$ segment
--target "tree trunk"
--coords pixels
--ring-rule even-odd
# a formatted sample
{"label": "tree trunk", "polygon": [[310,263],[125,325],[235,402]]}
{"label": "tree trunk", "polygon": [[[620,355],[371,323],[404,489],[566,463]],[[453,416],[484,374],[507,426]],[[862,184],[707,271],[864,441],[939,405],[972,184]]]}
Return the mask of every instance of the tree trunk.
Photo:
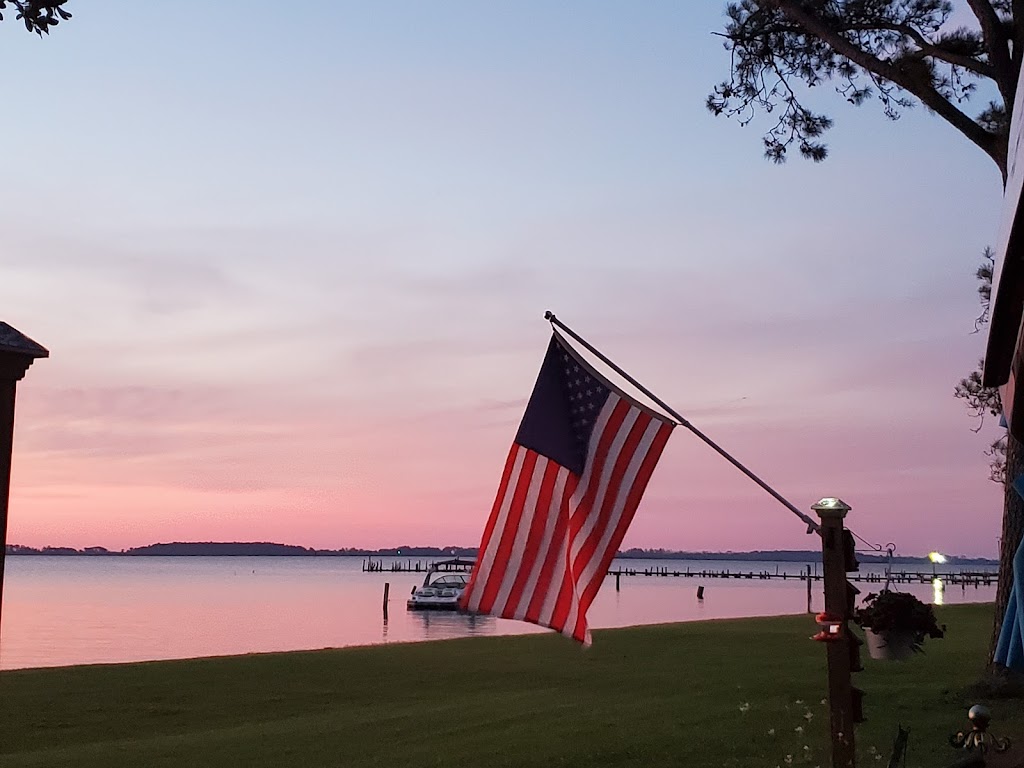
{"label": "tree trunk", "polygon": [[1004,485],[1004,504],[999,561],[998,581],[996,597],[993,629],[987,660],[992,662],[1001,629],[1004,614],[1009,601],[1013,584],[1013,559],[1024,534],[1024,499],[1013,489],[1013,481],[1024,473],[1024,444],[1016,440],[1012,435],[1008,435],[1006,459],[1006,473]]}

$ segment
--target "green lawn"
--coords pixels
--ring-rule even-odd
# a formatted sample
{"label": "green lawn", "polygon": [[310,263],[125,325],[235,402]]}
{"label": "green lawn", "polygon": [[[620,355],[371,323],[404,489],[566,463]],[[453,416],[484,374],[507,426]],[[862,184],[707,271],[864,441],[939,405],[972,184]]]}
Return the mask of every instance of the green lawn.
{"label": "green lawn", "polygon": [[[558,636],[535,635],[183,661],[0,672],[0,766],[387,766],[775,766],[828,764],[824,647],[807,639],[816,627],[810,617],[799,617],[693,623],[594,632],[594,646],[587,651]],[[990,605],[939,608],[948,637],[926,643],[927,654],[899,663],[866,661],[855,682],[866,691],[865,722],[856,733],[862,765],[876,764],[870,749],[887,754],[898,722],[911,727],[908,765],[941,768],[954,756],[946,735],[967,723],[965,687],[977,679],[990,629]],[[992,702],[995,732],[1024,736],[1024,709],[1019,702]]]}

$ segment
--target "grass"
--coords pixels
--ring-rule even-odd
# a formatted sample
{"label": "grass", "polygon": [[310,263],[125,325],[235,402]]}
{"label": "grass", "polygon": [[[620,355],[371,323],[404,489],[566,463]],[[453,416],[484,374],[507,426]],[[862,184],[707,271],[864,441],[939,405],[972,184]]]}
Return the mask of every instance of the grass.
{"label": "grass", "polygon": [[[547,635],[483,638],[350,649],[133,664],[0,672],[0,766],[221,766],[388,766],[771,766],[828,764],[824,648],[808,639],[816,627],[808,616],[666,625],[594,632],[594,647],[585,651],[563,638]],[[991,620],[991,606],[957,606],[938,609],[940,622],[948,624],[947,638],[926,643],[926,653],[904,663],[871,661],[863,648],[865,671],[855,674],[855,684],[864,689],[866,722],[856,731],[861,765],[886,765],[871,750],[888,755],[898,722],[911,728],[908,766],[945,766],[956,755],[946,742],[948,734],[964,726],[971,701],[964,690],[979,677]],[[992,702],[995,733],[1021,736],[1024,718],[1020,702]]]}

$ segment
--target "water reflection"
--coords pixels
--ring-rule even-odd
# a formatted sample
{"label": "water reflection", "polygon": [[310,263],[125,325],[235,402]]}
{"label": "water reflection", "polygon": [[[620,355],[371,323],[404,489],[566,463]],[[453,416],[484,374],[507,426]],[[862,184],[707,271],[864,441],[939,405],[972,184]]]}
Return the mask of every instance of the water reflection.
{"label": "water reflection", "polygon": [[[216,558],[15,556],[7,559],[0,669],[178,658],[444,639],[467,636],[533,633],[549,631],[529,624],[485,616],[406,611],[404,596],[422,581],[422,574],[363,573],[360,558]],[[622,576],[617,591],[614,577],[607,580],[588,614],[594,629],[692,620],[803,613],[807,607],[807,582],[800,578],[806,566],[800,563],[629,562],[637,571],[666,567],[680,576]],[[925,581],[896,587],[934,604],[993,601],[996,586],[975,583],[947,593],[944,585]],[[704,570],[721,571],[724,566],[732,570],[788,574],[788,579],[705,578]],[[383,582],[390,583],[390,609],[382,621]],[[812,582],[814,609],[822,605],[821,581]],[[882,574],[882,567],[862,566],[862,572]],[[696,598],[697,586],[704,586],[703,600]]]}
{"label": "water reflection", "polygon": [[494,634],[494,630],[498,619],[490,616],[471,614],[465,614],[454,611],[411,611],[410,616],[412,623],[420,628],[422,640],[437,640],[468,636],[473,636]]}
{"label": "water reflection", "polygon": [[944,605],[944,584],[941,578],[935,578],[932,580],[933,594],[932,601],[934,605]]}

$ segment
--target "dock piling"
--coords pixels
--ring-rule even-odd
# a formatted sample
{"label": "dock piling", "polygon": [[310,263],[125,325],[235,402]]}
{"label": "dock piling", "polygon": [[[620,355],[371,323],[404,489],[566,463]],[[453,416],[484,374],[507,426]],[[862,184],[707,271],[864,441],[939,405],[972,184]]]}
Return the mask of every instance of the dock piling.
{"label": "dock piling", "polygon": [[812,588],[811,567],[809,564],[806,568],[806,596],[807,604],[806,608],[808,614],[813,613],[812,608]]}

